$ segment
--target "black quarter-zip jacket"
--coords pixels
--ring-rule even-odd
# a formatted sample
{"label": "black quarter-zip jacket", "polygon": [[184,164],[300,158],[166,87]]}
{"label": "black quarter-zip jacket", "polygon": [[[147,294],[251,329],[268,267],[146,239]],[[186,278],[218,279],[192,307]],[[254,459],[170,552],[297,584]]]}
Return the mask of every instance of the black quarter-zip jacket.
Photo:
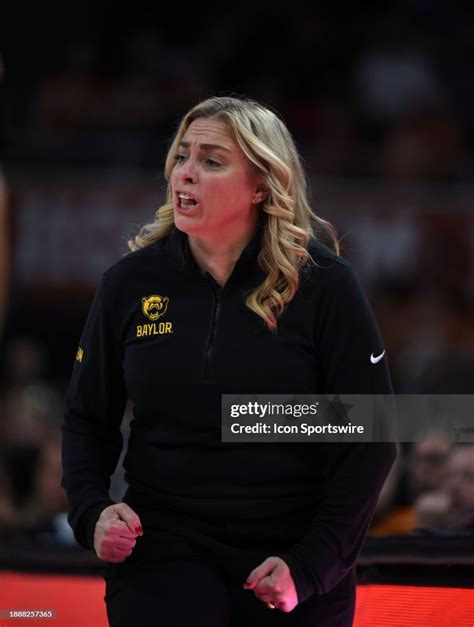
{"label": "black quarter-zip jacket", "polygon": [[290,567],[300,602],[312,594],[329,592],[353,566],[369,526],[380,490],[397,453],[395,443],[222,443],[221,438],[221,394],[386,394],[392,391],[386,356],[374,365],[369,356],[381,354],[384,348],[372,310],[348,262],[314,239],[309,248],[313,261],[303,270],[299,290],[280,318],[276,334],[269,331],[260,318],[245,306],[244,297],[266,278],[257,261],[261,238],[260,230],[243,251],[223,289],[199,269],[188,252],[186,235],[175,229],[166,238],[122,258],[104,274],[98,288],[82,336],[67,395],[63,435],[63,485],[68,493],[70,523],[80,544],[92,549],[94,528],[101,511],[112,502],[109,496],[110,479],[123,448],[120,427],[127,398],[134,408],[124,466],[129,487],[125,499],[138,512],[145,527],[153,524],[152,511],[167,510],[197,520],[220,521],[232,518],[243,532],[254,520],[267,521],[270,527],[295,515],[295,536],[280,555]]}

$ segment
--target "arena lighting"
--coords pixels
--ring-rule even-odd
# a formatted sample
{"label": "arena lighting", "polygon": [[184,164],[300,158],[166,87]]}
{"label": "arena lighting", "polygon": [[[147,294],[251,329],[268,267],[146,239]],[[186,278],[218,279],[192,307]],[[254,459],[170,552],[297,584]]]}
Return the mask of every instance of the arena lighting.
{"label": "arena lighting", "polygon": [[[469,588],[414,586],[375,584],[363,584],[357,586],[357,603],[354,627],[471,627],[474,623],[474,590]],[[89,576],[30,574],[7,572],[0,572],[0,609],[55,610],[55,618],[50,622],[56,627],[82,627],[87,624],[96,627],[108,627],[103,599],[105,589],[104,582],[100,577]],[[22,619],[21,627],[38,626],[38,619]],[[0,627],[12,626],[11,620],[0,619]]]}
{"label": "arena lighting", "polygon": [[357,601],[354,627],[465,627],[474,625],[474,589],[393,585],[369,584],[357,586]]}

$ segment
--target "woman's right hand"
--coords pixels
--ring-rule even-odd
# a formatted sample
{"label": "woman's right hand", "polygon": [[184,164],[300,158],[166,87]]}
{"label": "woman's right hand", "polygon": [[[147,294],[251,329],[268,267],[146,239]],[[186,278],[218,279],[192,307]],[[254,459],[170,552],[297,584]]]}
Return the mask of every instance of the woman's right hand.
{"label": "woman's right hand", "polygon": [[116,563],[123,562],[126,558],[130,556],[136,543],[136,537],[144,535],[139,517],[126,503],[119,503],[107,507],[102,511],[97,521],[94,532],[94,548],[98,557],[104,561]]}

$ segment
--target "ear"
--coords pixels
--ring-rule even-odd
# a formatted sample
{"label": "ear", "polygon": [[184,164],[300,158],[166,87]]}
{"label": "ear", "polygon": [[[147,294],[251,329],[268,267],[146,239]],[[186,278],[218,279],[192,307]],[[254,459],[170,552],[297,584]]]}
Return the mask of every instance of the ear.
{"label": "ear", "polygon": [[254,204],[258,204],[264,201],[268,198],[269,194],[268,190],[262,187],[257,187],[253,195],[252,203]]}

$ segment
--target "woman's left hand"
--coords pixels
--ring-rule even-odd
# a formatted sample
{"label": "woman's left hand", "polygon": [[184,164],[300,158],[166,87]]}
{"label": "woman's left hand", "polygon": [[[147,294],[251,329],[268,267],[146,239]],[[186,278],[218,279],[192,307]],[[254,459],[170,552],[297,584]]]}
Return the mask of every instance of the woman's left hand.
{"label": "woman's left hand", "polygon": [[266,603],[269,608],[277,608],[284,612],[290,612],[295,608],[298,603],[298,597],[294,582],[289,568],[285,561],[278,557],[271,556],[264,560],[261,564],[251,571],[243,587],[246,589],[251,589],[259,599]]}

